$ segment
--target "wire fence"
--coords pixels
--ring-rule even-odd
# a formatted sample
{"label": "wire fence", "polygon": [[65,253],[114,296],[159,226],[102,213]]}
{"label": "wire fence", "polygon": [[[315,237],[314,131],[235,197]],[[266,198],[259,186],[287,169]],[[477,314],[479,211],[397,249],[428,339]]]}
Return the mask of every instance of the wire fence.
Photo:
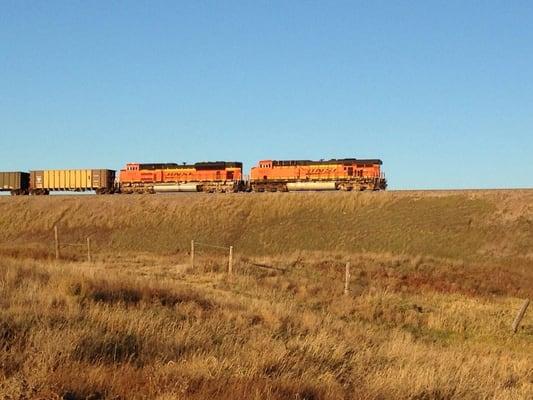
{"label": "wire fence", "polygon": [[61,248],[68,247],[86,247],[87,251],[87,262],[92,262],[91,243],[91,238],[89,237],[86,238],[86,242],[82,243],[61,243],[59,236],[58,225],[54,225],[54,239],[55,257],[56,261],[61,259]]}
{"label": "wire fence", "polygon": [[191,240],[190,265],[192,269],[194,269],[195,261],[195,250],[197,246],[209,247],[210,248],[215,248],[229,251],[228,256],[228,274],[233,274],[233,246],[223,246],[217,245]]}
{"label": "wire fence", "polygon": [[[233,274],[234,250],[234,246],[225,246],[192,240],[191,239],[190,262],[190,266],[193,270],[195,266],[195,261],[196,249],[199,247],[204,247],[228,251],[228,274]],[[91,245],[91,238],[88,236],[85,243],[61,243],[59,237],[59,231],[57,225],[54,228],[54,234],[55,256],[56,260],[61,260],[61,248],[68,247],[85,247],[87,250],[87,260],[90,264],[92,260]],[[511,326],[512,332],[516,333],[529,305],[530,300],[526,299],[520,308]],[[346,262],[345,267],[343,283],[343,294],[346,296],[350,294],[351,273],[350,268],[350,262]],[[279,271],[283,273],[287,272],[287,269],[245,260],[246,264],[262,268]]]}

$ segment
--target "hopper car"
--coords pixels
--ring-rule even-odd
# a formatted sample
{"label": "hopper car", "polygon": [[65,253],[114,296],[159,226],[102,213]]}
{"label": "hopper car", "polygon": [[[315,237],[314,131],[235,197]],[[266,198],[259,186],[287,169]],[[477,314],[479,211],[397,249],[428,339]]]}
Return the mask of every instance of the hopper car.
{"label": "hopper car", "polygon": [[29,193],[33,195],[47,195],[53,191],[68,191],[81,192],[94,190],[98,194],[108,194],[115,192],[115,171],[106,169],[72,169],[68,170],[46,170],[30,171],[30,186]]}
{"label": "hopper car", "polygon": [[360,159],[351,158],[347,159],[338,159],[314,161],[308,160],[263,160],[251,169],[250,180],[249,184],[252,191],[260,192],[271,191],[277,191],[334,190],[355,191],[370,190],[385,190],[387,185],[385,177],[381,170],[382,161],[378,159]]}
{"label": "hopper car", "polygon": [[119,182],[121,193],[146,193],[169,192],[194,192],[225,193],[243,191],[245,186],[242,171],[242,163],[236,162],[216,161],[218,162],[201,162],[189,165],[172,163],[162,164],[152,164],[128,163],[125,168],[120,171]]}
{"label": "hopper car", "polygon": [[29,194],[30,188],[30,174],[23,172],[0,172],[0,191],[9,191],[13,195],[25,195]]}

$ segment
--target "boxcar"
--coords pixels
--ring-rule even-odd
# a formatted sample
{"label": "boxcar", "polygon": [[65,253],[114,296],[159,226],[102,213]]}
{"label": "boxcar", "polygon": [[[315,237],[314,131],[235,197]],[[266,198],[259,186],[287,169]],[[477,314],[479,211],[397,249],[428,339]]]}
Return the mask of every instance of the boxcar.
{"label": "boxcar", "polygon": [[168,192],[237,192],[244,188],[242,169],[242,163],[236,162],[216,161],[218,162],[201,162],[193,164],[159,163],[128,163],[125,168],[120,171],[120,192],[125,193],[145,193]]}
{"label": "boxcar", "polygon": [[311,190],[381,190],[386,188],[386,181],[381,169],[382,161],[377,159],[351,159],[338,159],[314,161],[308,160],[263,160],[251,169],[250,186],[253,191],[288,191]]}
{"label": "boxcar", "polygon": [[25,195],[29,194],[30,174],[25,172],[0,172],[0,191],[10,191],[11,195]]}
{"label": "boxcar", "polygon": [[52,191],[71,191],[80,192],[93,190],[98,194],[114,193],[115,187],[115,171],[107,169],[75,169],[71,170],[48,170],[30,171],[30,193],[36,195],[44,195],[48,194]]}

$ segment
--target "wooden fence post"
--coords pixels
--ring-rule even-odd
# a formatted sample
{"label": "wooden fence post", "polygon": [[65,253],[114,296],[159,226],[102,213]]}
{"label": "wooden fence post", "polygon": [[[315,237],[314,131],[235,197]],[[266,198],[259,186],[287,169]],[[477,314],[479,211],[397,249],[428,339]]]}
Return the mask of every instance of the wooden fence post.
{"label": "wooden fence post", "polygon": [[90,237],[87,237],[87,259],[90,264],[92,260],[91,255],[91,241]]}
{"label": "wooden fence post", "polygon": [[345,268],[345,276],[344,291],[344,295],[348,295],[349,293],[350,274],[350,262],[347,262]]}
{"label": "wooden fence post", "polygon": [[515,334],[517,330],[521,321],[524,316],[530,302],[529,298],[528,300],[525,300],[514,321],[512,325],[513,334],[514,332]]}
{"label": "wooden fence post", "polygon": [[229,248],[229,252],[228,269],[228,273],[231,274],[232,274],[233,270],[233,246],[230,246]]}
{"label": "wooden fence post", "polygon": [[55,249],[55,256],[56,260],[59,260],[60,256],[60,248],[59,241],[58,228],[56,224],[54,227],[54,231]]}
{"label": "wooden fence post", "polygon": [[190,258],[190,262],[191,268],[194,268],[194,258],[195,254],[194,253],[195,251],[194,240],[191,240],[191,247]]}

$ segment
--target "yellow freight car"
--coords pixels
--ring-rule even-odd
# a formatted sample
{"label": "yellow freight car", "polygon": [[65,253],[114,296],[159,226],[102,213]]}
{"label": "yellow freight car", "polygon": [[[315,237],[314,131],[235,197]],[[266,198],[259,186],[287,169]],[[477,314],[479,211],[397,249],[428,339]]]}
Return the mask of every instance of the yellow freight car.
{"label": "yellow freight car", "polygon": [[50,170],[30,171],[30,193],[36,195],[44,195],[48,194],[52,191],[73,191],[80,192],[94,190],[98,194],[114,193],[115,171],[106,169],[77,169],[75,170]]}

